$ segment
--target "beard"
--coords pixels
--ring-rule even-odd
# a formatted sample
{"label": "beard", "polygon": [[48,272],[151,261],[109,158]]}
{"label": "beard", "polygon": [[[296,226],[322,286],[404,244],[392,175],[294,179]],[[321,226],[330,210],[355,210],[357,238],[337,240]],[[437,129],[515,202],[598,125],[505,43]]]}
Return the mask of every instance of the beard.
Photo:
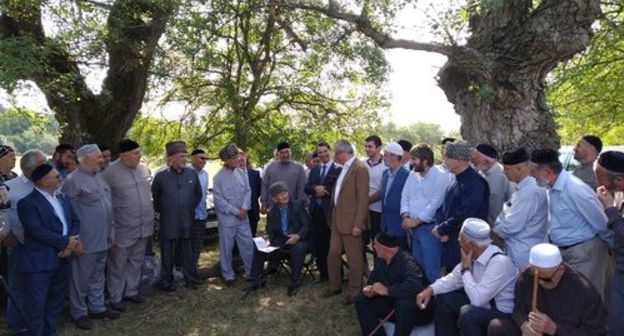
{"label": "beard", "polygon": [[536,179],[536,182],[538,186],[547,188],[548,187],[550,186],[547,180],[541,179]]}

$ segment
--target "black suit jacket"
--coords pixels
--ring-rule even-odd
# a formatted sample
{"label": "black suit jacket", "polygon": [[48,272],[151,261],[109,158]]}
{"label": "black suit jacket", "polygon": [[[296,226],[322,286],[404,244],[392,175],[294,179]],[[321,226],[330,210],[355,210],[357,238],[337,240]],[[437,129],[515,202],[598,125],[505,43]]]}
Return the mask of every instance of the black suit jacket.
{"label": "black suit jacket", "polygon": [[[304,192],[310,196],[310,209],[312,213],[315,208],[321,207],[325,214],[329,214],[329,212],[331,201],[331,195],[341,171],[342,168],[337,166],[335,163],[332,163],[323,181],[321,181],[321,177],[320,175],[321,169],[320,165],[313,168],[310,172],[307,183],[304,188]],[[314,194],[314,186],[323,185],[329,193],[325,196],[320,198],[320,205],[318,199]]]}
{"label": "black suit jacket", "polygon": [[[305,239],[306,241],[310,226],[310,217],[305,204],[304,200],[294,201],[291,200],[288,204],[287,210],[288,216],[288,234],[298,234],[303,242]],[[281,232],[281,216],[279,207],[275,206],[271,208],[268,214],[267,221],[267,227],[266,231],[269,236],[269,240],[272,246],[283,246],[288,238]]]}
{"label": "black suit jacket", "polygon": [[250,211],[259,212],[259,197],[260,199],[262,181],[259,171],[254,169],[247,169],[247,173],[250,187],[251,191],[251,207]]}

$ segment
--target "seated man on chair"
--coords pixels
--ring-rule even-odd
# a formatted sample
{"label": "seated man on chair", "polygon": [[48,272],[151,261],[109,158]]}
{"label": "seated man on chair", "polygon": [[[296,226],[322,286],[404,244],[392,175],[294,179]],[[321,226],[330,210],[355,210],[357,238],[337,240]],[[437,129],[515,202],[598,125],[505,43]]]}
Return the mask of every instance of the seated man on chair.
{"label": "seated man on chair", "polygon": [[291,269],[290,280],[287,292],[288,296],[294,296],[299,285],[300,275],[306,254],[308,250],[307,237],[310,225],[310,218],[304,200],[291,201],[289,196],[288,185],[284,182],[280,181],[270,185],[269,192],[274,204],[267,216],[267,221],[266,232],[269,238],[270,245],[279,247],[281,248],[270,253],[264,253],[255,248],[252,275],[253,283],[251,288],[256,288],[263,283],[263,267],[266,260],[276,264],[283,252],[290,252],[290,265]]}
{"label": "seated man on chair", "polygon": [[415,295],[424,289],[426,280],[422,271],[412,258],[410,254],[400,249],[401,240],[392,234],[385,232],[380,232],[372,243],[377,256],[374,268],[362,293],[355,301],[355,307],[363,335],[371,335],[372,331],[376,331],[374,335],[385,335],[384,329],[379,326],[381,320],[386,318],[396,324],[394,336],[409,335],[415,325],[423,325],[429,323],[431,319],[431,309],[421,310],[414,299]]}

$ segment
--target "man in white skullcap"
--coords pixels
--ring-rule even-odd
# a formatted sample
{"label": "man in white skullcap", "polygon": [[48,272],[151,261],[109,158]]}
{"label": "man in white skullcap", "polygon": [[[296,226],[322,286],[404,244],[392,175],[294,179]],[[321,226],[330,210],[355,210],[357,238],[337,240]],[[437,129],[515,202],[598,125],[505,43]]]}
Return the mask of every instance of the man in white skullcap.
{"label": "man in white skullcap", "polygon": [[[553,244],[543,243],[531,247],[529,261],[530,266],[521,273],[515,289],[514,310],[511,318],[493,320],[488,327],[488,335],[525,335],[529,336],[538,335],[606,335],[606,313],[599,294],[592,284],[582,275],[576,272],[563,262],[559,248]],[[536,271],[538,279],[538,288],[535,296],[534,292],[535,276]],[[536,305],[533,310],[533,299]]]}
{"label": "man in white skullcap", "polygon": [[433,284],[417,295],[416,301],[421,307],[426,306],[434,294],[436,299],[435,316],[434,320],[436,335],[441,336],[461,335],[466,336],[477,336],[485,334],[490,321],[496,318],[510,318],[513,310],[513,291],[518,275],[518,271],[512,261],[496,246],[491,244],[489,224],[483,220],[475,218],[469,218],[464,221],[459,234],[459,243],[461,250],[461,262],[455,267],[451,273],[437,280]]}
{"label": "man in white skullcap", "polygon": [[112,241],[112,225],[113,219],[111,189],[100,173],[102,158],[101,152],[96,144],[86,144],[75,151],[80,167],[68,175],[62,188],[63,193],[67,196],[81,224],[80,233],[80,240],[84,247],[85,254],[71,259],[70,298],[70,313],[77,327],[81,329],[91,329],[93,324],[90,318],[117,318],[119,313],[106,309],[104,302],[105,268],[109,248]]}

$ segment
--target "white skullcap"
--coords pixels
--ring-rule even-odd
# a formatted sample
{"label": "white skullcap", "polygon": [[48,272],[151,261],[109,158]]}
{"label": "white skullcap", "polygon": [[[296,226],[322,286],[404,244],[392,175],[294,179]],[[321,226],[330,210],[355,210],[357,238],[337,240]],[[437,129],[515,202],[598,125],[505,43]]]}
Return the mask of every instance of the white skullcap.
{"label": "white skullcap", "polygon": [[100,151],[99,150],[99,148],[97,144],[86,144],[81,147],[76,151],[76,155],[79,159],[89,154]]}
{"label": "white skullcap", "polygon": [[488,223],[480,219],[476,218],[467,218],[463,223],[462,227],[462,231],[468,238],[480,240],[481,239],[485,239],[489,238],[490,234],[490,227]]}
{"label": "white skullcap", "polygon": [[384,149],[384,153],[385,152],[393,154],[400,156],[404,156],[404,152],[402,148],[398,143],[394,142],[391,143],[387,144]]}
{"label": "white skullcap", "polygon": [[558,266],[562,263],[562,259],[561,254],[558,247],[554,245],[546,243],[542,243],[534,246],[530,249],[529,263],[534,266],[542,268],[550,268]]}

